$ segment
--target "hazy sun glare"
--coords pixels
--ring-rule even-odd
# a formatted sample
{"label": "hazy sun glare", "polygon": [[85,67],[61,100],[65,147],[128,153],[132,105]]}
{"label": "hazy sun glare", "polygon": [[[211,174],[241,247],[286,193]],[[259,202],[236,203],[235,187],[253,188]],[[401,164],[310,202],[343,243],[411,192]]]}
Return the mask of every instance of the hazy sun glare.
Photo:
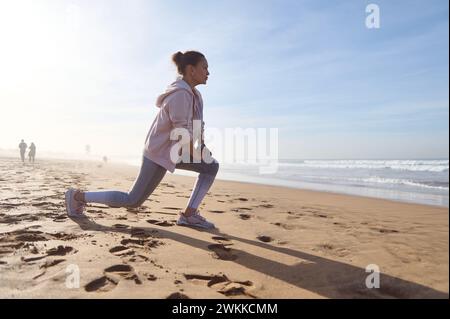
{"label": "hazy sun glare", "polygon": [[20,129],[23,135],[42,134],[46,127],[59,116],[61,111],[58,107],[64,96],[64,92],[67,87],[67,64],[76,69],[79,64],[79,55],[78,44],[79,36],[75,19],[69,15],[75,12],[66,11],[66,15],[59,14],[64,7],[56,2],[42,1],[1,1],[0,6],[0,37],[2,41],[2,47],[0,51],[0,103],[4,117],[2,123],[2,131],[6,131],[8,135]]}
{"label": "hazy sun glare", "polygon": [[[86,144],[97,144],[94,150],[103,153],[110,151],[119,140],[113,141],[106,138],[121,129],[129,131],[136,130],[135,142],[119,141],[124,143],[123,152],[129,146],[134,153],[139,153],[147,124],[140,126],[136,129],[134,124],[120,123],[112,126],[108,121],[102,121],[102,116],[120,114],[120,108],[125,107],[128,114],[142,113],[143,107],[139,105],[120,104],[107,93],[115,78],[127,77],[109,61],[110,55],[118,51],[113,49],[115,35],[95,9],[95,4],[83,13],[78,5],[71,4],[65,1],[0,1],[0,36],[2,40],[0,54],[0,106],[2,113],[0,132],[0,147],[15,148],[20,138],[25,138],[27,142],[37,141],[37,145],[49,150],[61,148],[62,145],[73,145],[64,149],[69,152],[82,153]],[[95,14],[99,15],[100,19],[92,18]],[[147,114],[152,115],[147,108]]]}

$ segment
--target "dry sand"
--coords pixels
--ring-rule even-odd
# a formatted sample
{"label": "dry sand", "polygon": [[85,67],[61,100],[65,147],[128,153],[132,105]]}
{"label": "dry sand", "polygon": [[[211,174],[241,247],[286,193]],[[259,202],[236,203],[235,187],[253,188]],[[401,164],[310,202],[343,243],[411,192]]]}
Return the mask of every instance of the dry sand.
{"label": "dry sand", "polygon": [[[447,208],[402,203],[369,198],[217,180],[201,206],[202,213],[220,228],[213,231],[203,231],[175,225],[178,213],[186,205],[194,181],[192,177],[179,176],[168,173],[159,187],[139,209],[111,208],[102,205],[90,204],[85,218],[67,218],[64,206],[64,191],[71,186],[89,190],[114,189],[128,191],[138,171],[137,167],[74,161],[41,160],[33,165],[23,165],[16,159],[0,157],[0,297],[7,298],[243,298],[449,298],[449,217]],[[368,264],[376,264],[381,272],[380,288],[367,289],[366,283]],[[75,278],[79,270],[79,288]]]}

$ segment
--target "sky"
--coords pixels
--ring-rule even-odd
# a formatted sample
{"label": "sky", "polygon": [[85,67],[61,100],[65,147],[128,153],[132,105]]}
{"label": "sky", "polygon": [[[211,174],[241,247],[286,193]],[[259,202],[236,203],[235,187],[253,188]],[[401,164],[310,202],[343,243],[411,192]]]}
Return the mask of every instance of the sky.
{"label": "sky", "polygon": [[[80,1],[52,0],[0,0],[0,149],[16,149],[21,139],[35,143],[39,152],[83,154],[88,143],[92,153],[100,156],[140,158],[147,132],[156,114],[155,99],[177,76],[175,67],[170,60],[172,53],[194,49],[204,53],[208,61],[210,75],[207,85],[197,86],[203,95],[206,129],[223,131],[227,128],[278,128],[278,158],[305,159],[392,159],[449,158],[449,83],[448,0],[365,1],[361,0],[324,1],[274,0],[229,1],[133,0],[88,0]],[[368,28],[366,6],[371,3],[379,6],[380,28]],[[208,147],[217,152],[221,146],[211,141]]]}

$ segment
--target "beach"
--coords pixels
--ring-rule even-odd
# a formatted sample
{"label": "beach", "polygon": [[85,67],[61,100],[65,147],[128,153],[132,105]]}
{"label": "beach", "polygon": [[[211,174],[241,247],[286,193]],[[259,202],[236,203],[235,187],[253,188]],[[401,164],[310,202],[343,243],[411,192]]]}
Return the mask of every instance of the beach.
{"label": "beach", "polygon": [[[64,205],[64,193],[70,186],[92,191],[110,189],[129,191],[140,167],[91,161],[79,161],[47,159],[24,165],[16,158],[0,156],[0,298],[306,298],[449,298],[449,212],[447,207],[398,202],[390,200],[239,182],[216,180],[200,208],[203,215],[219,228],[211,231],[182,227],[175,224],[179,211],[184,209],[195,181],[193,177],[167,174],[152,196],[138,209],[112,208],[98,204],[88,204],[85,218],[67,218]],[[380,274],[379,287],[368,288],[367,277],[373,275],[370,269],[378,269]]]}

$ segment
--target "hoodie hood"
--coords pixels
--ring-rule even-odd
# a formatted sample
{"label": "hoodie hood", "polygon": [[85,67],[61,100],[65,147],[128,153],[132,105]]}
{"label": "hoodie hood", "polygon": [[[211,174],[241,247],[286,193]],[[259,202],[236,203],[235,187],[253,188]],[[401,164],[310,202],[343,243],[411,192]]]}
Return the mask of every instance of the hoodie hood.
{"label": "hoodie hood", "polygon": [[[191,88],[188,83],[183,80],[181,79],[183,78],[178,78],[175,82],[171,83],[166,89],[166,90],[163,94],[159,95],[156,101],[156,106],[160,109],[162,105],[165,98],[167,97],[171,94],[177,91],[182,90],[189,92],[189,94],[193,95],[193,92]],[[194,88],[195,92],[199,97],[200,93]]]}

